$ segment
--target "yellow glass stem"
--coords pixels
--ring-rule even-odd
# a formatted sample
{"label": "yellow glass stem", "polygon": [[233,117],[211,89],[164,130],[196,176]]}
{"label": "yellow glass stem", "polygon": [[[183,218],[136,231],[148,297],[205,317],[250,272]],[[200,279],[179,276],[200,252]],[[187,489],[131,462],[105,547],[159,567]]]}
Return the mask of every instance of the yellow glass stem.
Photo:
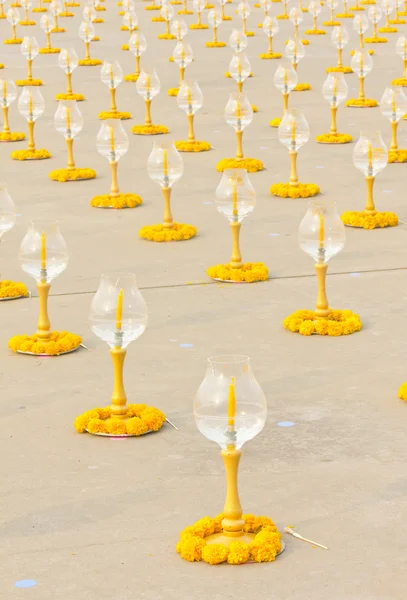
{"label": "yellow glass stem", "polygon": [[166,20],[166,34],[169,35],[170,33],[169,26],[169,22],[170,21]]}
{"label": "yellow glass stem", "polygon": [[214,27],[213,30],[213,43],[217,43],[218,39],[217,41],[217,27]]}
{"label": "yellow glass stem", "polygon": [[118,178],[117,174],[118,168],[118,161],[112,161],[111,163],[110,161],[111,170],[111,174],[112,178],[110,194],[111,197],[117,197],[120,195],[118,183]]}
{"label": "yellow glass stem", "polygon": [[136,62],[136,69],[135,73],[137,76],[140,75],[140,56],[136,56],[135,58]]}
{"label": "yellow glass stem", "polygon": [[318,292],[315,313],[317,317],[322,318],[327,318],[329,314],[329,308],[328,301],[326,293],[326,276],[328,265],[325,263],[316,263],[315,266],[318,282]]}
{"label": "yellow glass stem", "polygon": [[242,93],[243,89],[243,81],[239,81],[238,83],[237,81],[238,92]]}
{"label": "yellow glass stem", "polygon": [[377,23],[374,23],[373,26],[373,37],[376,38],[377,36]]}
{"label": "yellow glass stem", "polygon": [[162,192],[164,200],[164,211],[163,228],[167,230],[173,228],[173,217],[171,211],[170,201],[171,195],[171,188],[169,187],[162,188]]}
{"label": "yellow glass stem", "polygon": [[241,225],[238,221],[234,221],[230,223],[232,235],[232,253],[230,262],[230,266],[237,269],[242,267],[242,258],[240,250],[239,239]]}
{"label": "yellow glass stem", "polygon": [[47,47],[47,49],[51,49],[51,42],[50,33],[48,30],[46,33]]}
{"label": "yellow glass stem", "polygon": [[85,59],[88,60],[90,59],[89,46],[89,42],[85,42]]}
{"label": "yellow glass stem", "polygon": [[241,456],[241,450],[236,450],[232,445],[229,449],[222,450],[221,455],[225,466],[227,490],[224,508],[224,517],[221,523],[224,535],[230,537],[239,537],[243,535],[244,520],[242,518],[242,509],[239,497],[238,488],[238,469]]}
{"label": "yellow glass stem", "polygon": [[111,417],[124,418],[128,410],[127,407],[127,399],[124,387],[123,378],[123,367],[126,354],[126,350],[120,347],[115,347],[110,350],[110,353],[112,358],[114,373],[114,381],[113,390],[110,409],[111,409]]}
{"label": "yellow glass stem", "polygon": [[241,161],[244,157],[242,143],[243,130],[239,130],[237,131],[236,132],[237,144],[236,159]]}
{"label": "yellow glass stem", "polygon": [[342,48],[338,48],[338,62],[337,66],[340,68],[342,68],[343,65],[342,60]]}
{"label": "yellow glass stem", "polygon": [[35,122],[33,121],[28,121],[28,128],[29,136],[27,149],[31,151],[35,151],[34,132],[34,128]]}
{"label": "yellow glass stem", "polygon": [[145,100],[146,113],[145,120],[145,124],[146,126],[150,126],[152,125],[151,112],[151,100],[147,100],[149,99]]}
{"label": "yellow glass stem", "polygon": [[331,107],[331,124],[330,133],[333,134],[337,134],[337,125],[336,123],[337,109],[338,111],[337,107]]}
{"label": "yellow glass stem", "polygon": [[42,340],[49,340],[51,336],[50,321],[48,315],[48,296],[50,288],[50,284],[45,281],[41,281],[37,283],[37,287],[39,295],[39,300],[40,304],[39,309],[39,316],[36,335]]}
{"label": "yellow glass stem", "polygon": [[199,11],[197,15],[197,25],[201,26],[201,12]]}
{"label": "yellow glass stem", "polygon": [[75,164],[73,156],[73,138],[67,138],[66,140],[68,157],[67,164],[67,168],[68,170],[72,170],[75,168]]}
{"label": "yellow glass stem", "polygon": [[273,52],[273,40],[272,36],[269,36],[268,39],[268,54],[272,54]]}
{"label": "yellow glass stem", "polygon": [[188,141],[192,142],[195,141],[194,126],[194,116],[193,114],[189,114],[187,115],[188,121]]}
{"label": "yellow glass stem", "polygon": [[292,65],[295,72],[297,72],[297,64],[299,63],[293,62]]}
{"label": "yellow glass stem", "polygon": [[32,60],[30,59],[27,60],[28,70],[27,79],[30,80],[32,80]]}
{"label": "yellow glass stem", "polygon": [[317,19],[316,15],[314,15],[313,20],[313,29],[314,31],[317,30]]}
{"label": "yellow glass stem", "polygon": [[12,25],[12,39],[14,39],[15,41],[16,37],[16,25]]}
{"label": "yellow glass stem", "polygon": [[180,67],[180,87],[182,86],[184,79],[185,71],[185,67]]}
{"label": "yellow glass stem", "polygon": [[367,189],[367,199],[366,203],[365,212],[367,214],[375,214],[376,212],[373,196],[373,187],[375,179],[374,176],[368,176],[366,177]]}
{"label": "yellow glass stem", "polygon": [[113,112],[117,112],[116,100],[115,98],[116,88],[112,87],[114,88],[110,88],[111,102],[111,106],[110,111]]}
{"label": "yellow glass stem", "polygon": [[299,185],[297,171],[297,155],[298,155],[297,151],[291,151],[289,152],[291,164],[291,170],[289,182],[290,186],[295,186],[295,187]]}
{"label": "yellow glass stem", "polygon": [[406,79],[407,75],[407,59],[403,59],[403,79]]}
{"label": "yellow glass stem", "polygon": [[71,94],[73,93],[72,89],[72,85],[71,81],[72,75],[71,73],[67,73],[67,94]]}
{"label": "yellow glass stem", "polygon": [[224,11],[224,6],[225,5],[221,4],[221,16],[223,21],[224,19],[225,14]]}
{"label": "yellow glass stem", "polygon": [[247,32],[246,19],[245,17],[242,19],[243,23],[243,30],[246,35]]}
{"label": "yellow glass stem", "polygon": [[364,77],[360,77],[359,80],[359,99],[361,100],[365,100],[364,85]]}
{"label": "yellow glass stem", "polygon": [[359,34],[359,38],[360,48],[363,49],[364,47],[364,38],[363,33],[361,33]]}
{"label": "yellow glass stem", "polygon": [[288,102],[289,94],[287,93],[283,93],[283,106],[284,114],[287,111],[288,107]]}
{"label": "yellow glass stem", "polygon": [[391,133],[392,131],[390,150],[396,150],[398,149],[397,138],[397,132],[398,122],[396,121],[392,121],[391,124]]}
{"label": "yellow glass stem", "polygon": [[5,106],[3,108],[3,133],[7,134],[10,133],[9,123],[8,114],[8,108],[9,107]]}

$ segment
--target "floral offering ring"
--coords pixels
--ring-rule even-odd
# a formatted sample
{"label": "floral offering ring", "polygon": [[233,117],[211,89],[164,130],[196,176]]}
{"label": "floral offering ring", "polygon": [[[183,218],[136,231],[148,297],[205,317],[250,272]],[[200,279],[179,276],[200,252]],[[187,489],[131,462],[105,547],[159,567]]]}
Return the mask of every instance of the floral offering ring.
{"label": "floral offering ring", "polygon": [[94,170],[87,168],[76,168],[72,169],[62,168],[53,171],[49,173],[49,178],[54,181],[60,182],[79,181],[92,179],[96,178],[96,173]]}
{"label": "floral offering ring", "polygon": [[134,125],[131,130],[133,134],[138,135],[155,135],[168,134],[169,132],[168,127],[161,125]]}
{"label": "floral offering ring", "polygon": [[284,15],[279,15],[276,17],[278,21],[279,20],[287,20],[290,18],[288,17],[290,16],[286,15],[282,14]]}
{"label": "floral offering ring", "polygon": [[86,66],[88,67],[93,66],[97,66],[102,64],[102,61],[99,59],[82,59],[78,61],[78,65],[81,66]]}
{"label": "floral offering ring", "polygon": [[406,20],[404,19],[400,19],[399,18],[395,19],[389,20],[389,23],[392,25],[401,25],[406,24]]}
{"label": "floral offering ring", "polygon": [[145,7],[144,6],[144,10],[149,11],[161,10],[161,5],[149,5]]}
{"label": "floral offering ring", "polygon": [[320,193],[320,188],[315,184],[304,183],[306,184],[299,183],[297,186],[290,185],[289,183],[279,183],[277,184],[273,184],[270,189],[270,193],[273,195],[284,198],[290,198],[294,199],[314,197]]}
{"label": "floral offering ring", "polygon": [[194,153],[208,151],[212,148],[211,144],[203,141],[191,141],[185,140],[187,141],[176,141],[175,144],[176,149],[180,152],[190,152]]}
{"label": "floral offering ring", "polygon": [[394,27],[383,27],[379,29],[379,33],[397,33],[398,31],[398,29]]}
{"label": "floral offering ring", "polygon": [[39,50],[39,54],[44,54],[42,55],[49,54],[59,54],[60,52],[60,48],[42,48],[40,49]]}
{"label": "floral offering ring", "polygon": [[309,336],[314,334],[326,336],[335,336],[349,335],[362,329],[362,324],[358,315],[349,310],[336,310],[330,309],[330,313],[326,319],[317,317],[314,311],[306,310],[298,310],[292,314],[283,321],[284,328],[292,332],[299,333],[304,336]]}
{"label": "floral offering ring", "polygon": [[93,197],[90,203],[92,207],[108,209],[117,209],[134,208],[142,204],[142,200],[139,195],[128,193],[120,193],[119,195],[114,197],[109,194],[104,195],[100,195]]}
{"label": "floral offering ring", "polygon": [[170,33],[162,33],[164,34],[160,34],[156,37],[159,39],[166,40],[172,40],[176,39],[176,36]]}
{"label": "floral offering ring", "polygon": [[233,268],[228,264],[220,264],[208,268],[206,272],[208,276],[215,280],[230,283],[252,283],[262,281],[266,281],[268,278],[268,268],[261,262],[253,263],[245,263],[239,268]]}
{"label": "floral offering ring", "polygon": [[190,10],[186,10],[182,9],[183,10],[179,10],[178,13],[180,15],[193,15],[194,13],[194,12]]}
{"label": "floral offering ring", "polygon": [[354,15],[350,13],[340,13],[336,15],[336,18],[348,18],[346,19],[354,18]]}
{"label": "floral offering ring", "polygon": [[15,83],[16,85],[21,87],[28,86],[41,86],[43,85],[43,81],[39,79],[28,79],[24,80],[16,80]]}
{"label": "floral offering ring", "polygon": [[197,30],[208,29],[208,25],[200,24],[192,24],[188,27],[192,30]]}
{"label": "floral offering ring", "polygon": [[271,59],[278,59],[282,58],[282,54],[281,53],[273,52],[271,53],[263,53],[259,55],[260,59],[270,60]]}
{"label": "floral offering ring", "polygon": [[[157,16],[159,17],[152,17],[151,21],[154,22],[165,22],[165,19],[161,16]],[[124,11],[122,14],[124,15]]]}
{"label": "floral offering ring", "polygon": [[164,229],[164,225],[160,224],[142,227],[139,232],[139,236],[143,239],[150,241],[159,242],[184,241],[188,240],[196,236],[197,232],[197,228],[192,225],[174,222],[172,229]]}
{"label": "floral offering ring", "polygon": [[[92,23],[97,23],[95,24],[100,23],[98,24],[103,23],[104,23],[104,19],[100,18],[97,18],[93,20]],[[134,28],[137,29],[138,29],[138,27]]]}
{"label": "floral offering ring", "polygon": [[282,119],[280,118],[274,118],[276,119],[272,119],[269,123],[269,126],[276,128],[278,128],[280,126]]}
{"label": "floral offering ring", "polygon": [[250,514],[242,515],[244,522],[244,534],[243,538],[246,542],[241,541],[237,538],[231,538],[231,544],[216,543],[216,536],[212,543],[209,538],[222,532],[222,521],[225,515],[221,514],[214,519],[205,517],[182,531],[176,549],[183,559],[192,562],[198,562],[202,560],[208,564],[214,565],[223,563],[234,564],[244,564],[248,562],[273,562],[277,556],[284,551],[285,546],[281,539],[281,535],[272,520],[267,517],[256,517]]}
{"label": "floral offering ring", "polygon": [[23,40],[23,38],[14,38],[16,39],[10,38],[12,39],[5,39],[4,42],[5,45],[22,44]]}
{"label": "floral offering ring", "polygon": [[58,17],[73,17],[75,16],[74,13],[68,12],[69,11],[66,11],[59,13]]}
{"label": "floral offering ring", "polygon": [[326,69],[326,73],[330,73],[333,72],[333,73],[337,72],[345,74],[352,74],[353,72],[352,68],[347,66],[343,66],[341,67],[335,66],[337,67],[329,67]]}
{"label": "floral offering ring", "polygon": [[173,88],[169,88],[167,92],[168,96],[174,97],[178,97],[179,87],[175,87]]}
{"label": "floral offering ring", "polygon": [[62,33],[66,32],[65,28],[61,27],[55,27],[49,32],[52,33]]}
{"label": "floral offering ring", "polygon": [[15,142],[24,140],[26,137],[24,133],[16,132],[12,132],[8,133],[0,132],[0,142]]}
{"label": "floral offering ring", "polygon": [[73,94],[64,93],[66,94],[58,94],[55,96],[55,100],[59,101],[60,100],[69,100],[80,101],[84,101],[85,99],[84,95],[80,94],[76,94],[72,93]]}
{"label": "floral offering ring", "polygon": [[353,6],[349,7],[349,10],[354,11],[352,12],[357,11],[362,11],[366,10],[362,7],[360,6]]}
{"label": "floral offering ring", "polygon": [[322,30],[314,29],[310,30],[306,30],[305,33],[307,35],[326,35],[326,31]]}
{"label": "floral offering ring", "polygon": [[118,111],[101,111],[103,112],[99,113],[98,118],[102,120],[113,119],[127,120],[132,118],[131,113],[124,111],[126,112]]}
{"label": "floral offering ring", "polygon": [[398,391],[398,397],[402,400],[407,401],[407,383],[403,383],[400,387]]}
{"label": "floral offering ring", "polygon": [[216,169],[218,172],[222,172],[226,169],[234,169],[238,168],[245,169],[250,173],[261,171],[265,168],[263,162],[257,159],[251,158],[235,159],[237,158],[226,158],[221,160],[217,164]]}
{"label": "floral offering ring", "polygon": [[[42,13],[47,12],[47,8],[33,8],[32,11],[34,13]],[[69,6],[68,3],[67,6]]]}
{"label": "floral offering ring", "polygon": [[0,283],[0,300],[4,301],[7,300],[11,300],[29,296],[28,290],[24,283],[20,282],[15,282],[8,280],[2,280]]}
{"label": "floral offering ring", "polygon": [[137,82],[138,78],[139,78],[139,74],[138,73],[135,73],[126,75],[125,74],[124,81],[129,82]]}
{"label": "floral offering ring", "polygon": [[157,431],[161,428],[166,421],[166,417],[164,413],[156,408],[142,404],[127,404],[128,410],[124,418],[118,418],[111,415],[111,407],[101,408],[97,408],[88,411],[79,416],[75,419],[74,426],[78,433],[90,433],[96,435],[119,437],[134,437]]}
{"label": "floral offering ring", "polygon": [[337,133],[335,134],[329,133],[327,134],[320,135],[316,137],[317,143],[328,144],[344,144],[352,142],[353,140],[352,136],[348,134],[343,134]]}
{"label": "floral offering ring", "polygon": [[391,83],[391,85],[405,87],[407,86],[407,79],[403,77],[393,80]]}
{"label": "floral offering ring", "polygon": [[21,20],[23,21],[19,21],[19,25],[24,26],[34,26],[36,25],[36,21],[32,20]]}
{"label": "floral offering ring", "polygon": [[40,160],[47,159],[51,158],[51,154],[45,149],[39,149],[35,150],[16,150],[11,153],[11,157],[12,159],[21,161],[26,160]]}
{"label": "floral offering ring", "polygon": [[310,84],[306,83],[299,83],[294,87],[292,91],[297,92],[309,91],[312,89]]}
{"label": "floral offering ring", "polygon": [[406,163],[407,161],[407,150],[399,149],[397,150],[390,150],[389,152],[388,159],[388,163]]}
{"label": "floral offering ring", "polygon": [[327,21],[322,23],[324,24],[322,25],[330,27],[340,26],[342,24],[338,21]]}
{"label": "floral offering ring", "polygon": [[[224,42],[206,42],[205,45],[208,48],[219,48],[226,47],[226,43]],[[248,35],[248,34],[249,33],[245,34]]]}
{"label": "floral offering ring", "polygon": [[379,103],[375,100],[366,98],[362,99],[358,98],[354,98],[347,101],[346,104],[347,107],[360,108],[368,108],[377,107]]}
{"label": "floral offering ring", "polygon": [[381,212],[377,211],[373,214],[368,214],[364,211],[360,212],[356,211],[347,211],[341,215],[341,220],[346,226],[371,230],[376,228],[393,227],[398,225],[398,218],[396,214],[392,212]]}
{"label": "floral offering ring", "polygon": [[23,354],[47,356],[56,356],[72,352],[78,349],[82,342],[82,338],[78,335],[70,333],[66,331],[52,331],[50,339],[47,341],[42,340],[36,334],[32,335],[18,335],[11,338],[8,343],[8,347],[14,352]]}
{"label": "floral offering ring", "polygon": [[365,38],[364,41],[366,43],[386,43],[389,41],[385,38],[376,36],[377,37]]}

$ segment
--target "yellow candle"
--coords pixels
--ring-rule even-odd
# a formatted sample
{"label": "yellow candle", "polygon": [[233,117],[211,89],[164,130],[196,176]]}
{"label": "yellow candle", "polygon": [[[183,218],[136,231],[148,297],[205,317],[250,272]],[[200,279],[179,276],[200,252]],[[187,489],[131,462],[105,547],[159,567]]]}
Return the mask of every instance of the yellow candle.
{"label": "yellow candle", "polygon": [[190,87],[188,85],[187,97],[187,101],[188,105],[191,105],[192,103],[192,95]]}
{"label": "yellow candle", "polygon": [[3,97],[5,101],[7,98],[7,84],[6,80],[3,80]]}
{"label": "yellow candle", "polygon": [[407,51],[407,41],[405,38],[404,40],[404,57],[406,57]]}
{"label": "yellow candle", "polygon": [[89,36],[89,29],[87,24],[85,27],[85,30],[86,40]]}
{"label": "yellow candle", "polygon": [[296,122],[295,118],[293,118],[292,123],[292,142],[295,142],[296,140]]}
{"label": "yellow candle", "polygon": [[368,167],[371,169],[373,166],[373,153],[372,146],[370,141],[368,141]]}
{"label": "yellow candle", "polygon": [[66,66],[68,70],[70,67],[70,60],[68,50],[66,53]]}
{"label": "yellow candle", "polygon": [[27,50],[29,57],[30,58],[31,58],[31,54],[32,48],[31,40],[29,38],[27,45]]}
{"label": "yellow candle", "polygon": [[111,124],[110,127],[110,140],[111,152],[114,153],[115,151],[115,141],[114,132],[114,128]]}
{"label": "yellow candle", "polygon": [[320,213],[319,216],[319,247],[322,248],[324,247],[324,240],[325,236],[324,227],[324,217],[322,213]]}
{"label": "yellow candle", "polygon": [[66,125],[68,130],[72,129],[71,128],[70,112],[70,108],[68,107],[66,107]]}
{"label": "yellow candle", "polygon": [[240,100],[237,100],[236,112],[236,116],[239,120],[241,117],[241,105]]}
{"label": "yellow candle", "polygon": [[395,113],[396,113],[396,104],[395,93],[393,89],[392,92],[392,112]]}
{"label": "yellow candle", "polygon": [[363,73],[364,63],[363,59],[363,55],[364,54],[360,53],[360,59],[359,63],[361,75]]}
{"label": "yellow candle", "polygon": [[163,168],[164,176],[168,176],[168,165],[167,150],[165,149],[163,149]]}
{"label": "yellow candle", "polygon": [[147,92],[150,92],[151,86],[151,79],[150,75],[147,75],[146,80],[146,88]]}
{"label": "yellow candle", "polygon": [[123,305],[123,289],[120,289],[118,296],[118,299],[116,313],[116,330],[122,330]]}
{"label": "yellow candle", "polygon": [[239,78],[241,76],[242,68],[241,61],[239,57],[238,60],[238,66],[237,68]]}
{"label": "yellow candle", "polygon": [[338,95],[337,94],[337,79],[335,78],[334,80],[333,95],[334,96]]}
{"label": "yellow candle", "polygon": [[30,90],[29,92],[29,115],[30,119],[32,118],[33,114],[33,107],[32,94]]}
{"label": "yellow candle", "polygon": [[228,407],[228,425],[234,428],[235,424],[236,405],[235,386],[235,378],[231,376],[231,381],[229,386]]}
{"label": "yellow candle", "polygon": [[46,239],[45,234],[46,233],[42,232],[41,239],[41,269],[44,270],[46,269]]}
{"label": "yellow candle", "polygon": [[113,67],[114,66],[110,65],[110,78],[111,82],[114,81],[113,71]]}
{"label": "yellow candle", "polygon": [[238,215],[237,204],[238,199],[237,190],[237,186],[236,181],[232,181],[232,190],[233,210],[233,215],[236,216]]}
{"label": "yellow candle", "polygon": [[288,82],[288,76],[287,69],[284,69],[284,86],[287,86]]}
{"label": "yellow candle", "polygon": [[178,39],[181,39],[180,32],[180,21],[178,21],[177,25]]}

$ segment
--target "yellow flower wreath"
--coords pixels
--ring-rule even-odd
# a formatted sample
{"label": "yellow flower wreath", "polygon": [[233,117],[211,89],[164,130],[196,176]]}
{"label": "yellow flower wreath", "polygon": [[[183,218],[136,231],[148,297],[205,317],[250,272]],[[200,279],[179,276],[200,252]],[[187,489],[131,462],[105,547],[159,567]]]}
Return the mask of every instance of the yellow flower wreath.
{"label": "yellow flower wreath", "polygon": [[87,411],[75,419],[74,426],[78,433],[85,433],[86,431],[93,434],[102,433],[113,435],[124,435],[139,436],[152,431],[158,431],[162,427],[166,420],[165,414],[158,409],[144,404],[127,404],[128,411],[125,416],[126,420],[111,417],[111,407],[97,408]]}

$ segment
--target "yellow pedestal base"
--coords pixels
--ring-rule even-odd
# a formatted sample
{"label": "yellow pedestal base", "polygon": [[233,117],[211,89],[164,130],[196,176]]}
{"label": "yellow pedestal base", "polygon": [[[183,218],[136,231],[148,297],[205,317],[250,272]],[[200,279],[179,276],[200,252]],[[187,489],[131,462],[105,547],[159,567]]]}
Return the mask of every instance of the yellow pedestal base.
{"label": "yellow pedestal base", "polygon": [[364,211],[361,212],[357,211],[349,211],[342,214],[341,217],[342,222],[347,226],[372,230],[376,228],[393,227],[398,224],[398,218],[396,214],[392,212],[381,212],[377,211],[373,214],[369,214]]}
{"label": "yellow pedestal base", "polygon": [[218,172],[222,172],[226,169],[233,169],[240,168],[245,169],[249,172],[252,173],[260,171],[264,169],[264,165],[262,161],[252,158],[244,158],[240,160],[235,158],[226,158],[221,160],[217,164],[216,169]]}
{"label": "yellow pedestal base", "polygon": [[139,74],[138,73],[135,73],[126,75],[125,74],[124,81],[129,82],[137,82],[138,78],[139,78]]}
{"label": "yellow pedestal base", "polygon": [[358,315],[349,310],[335,310],[331,309],[327,318],[318,318],[314,311],[304,310],[298,310],[285,319],[283,323],[284,328],[292,332],[299,333],[304,336],[309,336],[314,334],[331,336],[338,337],[336,336],[348,335],[361,330],[362,324]]}
{"label": "yellow pedestal base", "polygon": [[15,83],[16,85],[21,87],[30,86],[41,86],[43,85],[43,81],[39,79],[28,79],[24,80],[16,80]]}
{"label": "yellow pedestal base", "polygon": [[347,107],[362,108],[368,108],[377,107],[379,103],[375,100],[366,98],[365,99],[355,98],[347,101],[346,104]]}
{"label": "yellow pedestal base", "polygon": [[137,125],[133,126],[131,130],[133,134],[138,135],[153,135],[168,134],[169,132],[168,128],[164,126],[160,125],[155,125]]}
{"label": "yellow pedestal base", "polygon": [[10,39],[5,39],[3,43],[6,45],[12,45],[17,44],[15,45],[22,44],[23,40],[23,38],[12,38]]}
{"label": "yellow pedestal base", "polygon": [[23,297],[27,297],[29,294],[28,290],[24,283],[20,282],[15,282],[8,280],[2,280],[0,283],[0,300],[8,300],[15,299]]}
{"label": "yellow pedestal base", "polygon": [[324,24],[322,25],[330,27],[340,26],[342,24],[338,21],[327,21],[322,23]]}
{"label": "yellow pedestal base", "polygon": [[14,132],[7,133],[1,132],[0,135],[0,142],[16,142],[24,140],[26,137],[24,133],[16,132],[12,133]]}
{"label": "yellow pedestal base", "polygon": [[292,91],[297,92],[309,91],[312,89],[310,84],[306,83],[300,83],[295,86]]}
{"label": "yellow pedestal base", "polygon": [[175,87],[173,88],[169,88],[167,92],[168,96],[175,97],[177,96],[179,91],[179,87]]}
{"label": "yellow pedestal base", "polygon": [[111,407],[97,408],[90,410],[79,416],[75,419],[74,426],[78,433],[83,433],[87,432],[92,434],[119,437],[134,437],[143,435],[150,432],[155,432],[161,429],[166,420],[165,414],[156,408],[148,406],[144,404],[127,404],[127,413],[122,417],[111,417]]}
{"label": "yellow pedestal base", "polygon": [[131,114],[129,112],[113,111],[104,111],[100,113],[99,112],[98,118],[102,120],[113,119],[127,120],[132,118]]}
{"label": "yellow pedestal base", "polygon": [[376,36],[376,37],[365,38],[364,42],[367,43],[386,43],[389,41],[385,38]]}
{"label": "yellow pedestal base", "polygon": [[93,66],[97,66],[102,64],[102,61],[98,59],[82,59],[78,61],[78,65],[81,66],[89,66],[87,67]]}
{"label": "yellow pedestal base", "polygon": [[211,150],[212,147],[210,143],[199,141],[189,141],[176,141],[175,143],[176,149],[180,152],[188,152],[197,153]]}
{"label": "yellow pedestal base", "polygon": [[157,37],[162,40],[172,40],[176,39],[176,36],[170,33],[170,34],[165,33],[163,34],[159,34]]}
{"label": "yellow pedestal base", "polygon": [[397,33],[398,31],[398,29],[394,27],[383,27],[378,30],[380,34],[381,33]]}
{"label": "yellow pedestal base", "polygon": [[130,208],[134,208],[142,204],[142,200],[139,196],[135,194],[125,193],[120,193],[119,196],[114,197],[109,194],[96,196],[92,199],[90,203],[92,207],[101,208],[121,209]]}
{"label": "yellow pedestal base", "polygon": [[40,48],[39,50],[39,54],[44,54],[42,55],[49,54],[59,54],[60,52],[60,48]]}
{"label": "yellow pedestal base", "polygon": [[71,169],[62,168],[53,171],[49,173],[49,178],[54,181],[61,182],[80,181],[85,180],[92,179],[96,178],[96,173],[94,170],[86,168],[77,168]]}
{"label": "yellow pedestal base", "polygon": [[219,48],[226,47],[226,43],[224,42],[206,42],[205,45],[206,47],[211,48]]}
{"label": "yellow pedestal base", "polygon": [[401,78],[396,79],[391,82],[391,85],[398,86],[406,87],[407,85],[407,79],[403,77]]}
{"label": "yellow pedestal base", "polygon": [[273,52],[271,53],[263,53],[259,55],[260,59],[270,60],[273,59],[278,59],[282,58],[282,54],[281,53]]}
{"label": "yellow pedestal base", "polygon": [[209,277],[216,280],[224,281],[230,283],[252,283],[262,281],[266,281],[268,278],[268,269],[261,261],[256,263],[246,263],[242,264],[241,268],[232,268],[229,263],[227,264],[220,264],[208,268],[206,272]]}
{"label": "yellow pedestal base", "polygon": [[388,159],[388,163],[406,163],[407,161],[407,150],[399,149],[397,150],[390,150],[389,152]]}
{"label": "yellow pedestal base", "polygon": [[59,101],[60,100],[69,100],[80,101],[84,101],[85,99],[84,95],[80,94],[76,94],[72,93],[73,94],[64,93],[66,94],[58,94],[55,96],[55,100]]}
{"label": "yellow pedestal base", "polygon": [[280,118],[274,118],[276,119],[272,119],[269,123],[270,126],[274,128],[278,128],[281,123],[282,119]]}
{"label": "yellow pedestal base", "polygon": [[40,160],[47,159],[51,158],[51,154],[47,150],[43,149],[38,149],[36,150],[16,150],[11,153],[11,157],[12,159],[21,161],[26,160]]}
{"label": "yellow pedestal base", "polygon": [[340,13],[336,15],[336,18],[345,19],[349,19],[354,18],[354,14],[348,13]]}
{"label": "yellow pedestal base", "polygon": [[407,401],[407,383],[403,383],[400,387],[398,391],[398,397],[403,400],[406,401]]}
{"label": "yellow pedestal base", "polygon": [[65,28],[61,27],[54,27],[51,31],[51,33],[62,33],[66,32]]}
{"label": "yellow pedestal base", "polygon": [[164,229],[163,224],[158,224],[141,228],[138,235],[143,239],[156,242],[184,241],[193,238],[197,233],[197,228],[191,225],[173,222],[173,229]]}
{"label": "yellow pedestal base", "polygon": [[326,69],[326,73],[337,72],[339,72],[345,74],[352,74],[353,72],[352,68],[347,66],[343,66],[341,67],[335,66],[337,67],[329,67]]}
{"label": "yellow pedestal base", "polygon": [[288,183],[280,183],[276,184],[273,184],[270,189],[270,193],[273,195],[284,198],[290,198],[294,199],[314,197],[320,193],[320,189],[317,185],[308,183],[304,184],[300,183],[296,186],[293,186]]}
{"label": "yellow pedestal base", "polygon": [[19,25],[24,26],[34,26],[36,25],[36,21],[32,20],[21,20],[23,21],[19,21]]}
{"label": "yellow pedestal base", "polygon": [[192,24],[188,27],[192,30],[199,30],[208,29],[208,25],[200,24]]}
{"label": "yellow pedestal base", "polygon": [[326,35],[326,31],[322,30],[314,29],[310,30],[306,30],[305,33],[307,35]]}
{"label": "yellow pedestal base", "polygon": [[320,135],[315,138],[318,143],[329,144],[344,144],[352,142],[353,139],[351,135],[345,134],[336,133],[336,134],[329,133],[327,134]]}
{"label": "yellow pedestal base", "polygon": [[39,338],[37,334],[31,335],[18,335],[11,338],[8,343],[8,347],[14,352],[47,356],[56,356],[74,351],[79,348],[82,342],[82,338],[78,335],[63,331],[60,332],[52,331],[50,339],[45,341]]}

